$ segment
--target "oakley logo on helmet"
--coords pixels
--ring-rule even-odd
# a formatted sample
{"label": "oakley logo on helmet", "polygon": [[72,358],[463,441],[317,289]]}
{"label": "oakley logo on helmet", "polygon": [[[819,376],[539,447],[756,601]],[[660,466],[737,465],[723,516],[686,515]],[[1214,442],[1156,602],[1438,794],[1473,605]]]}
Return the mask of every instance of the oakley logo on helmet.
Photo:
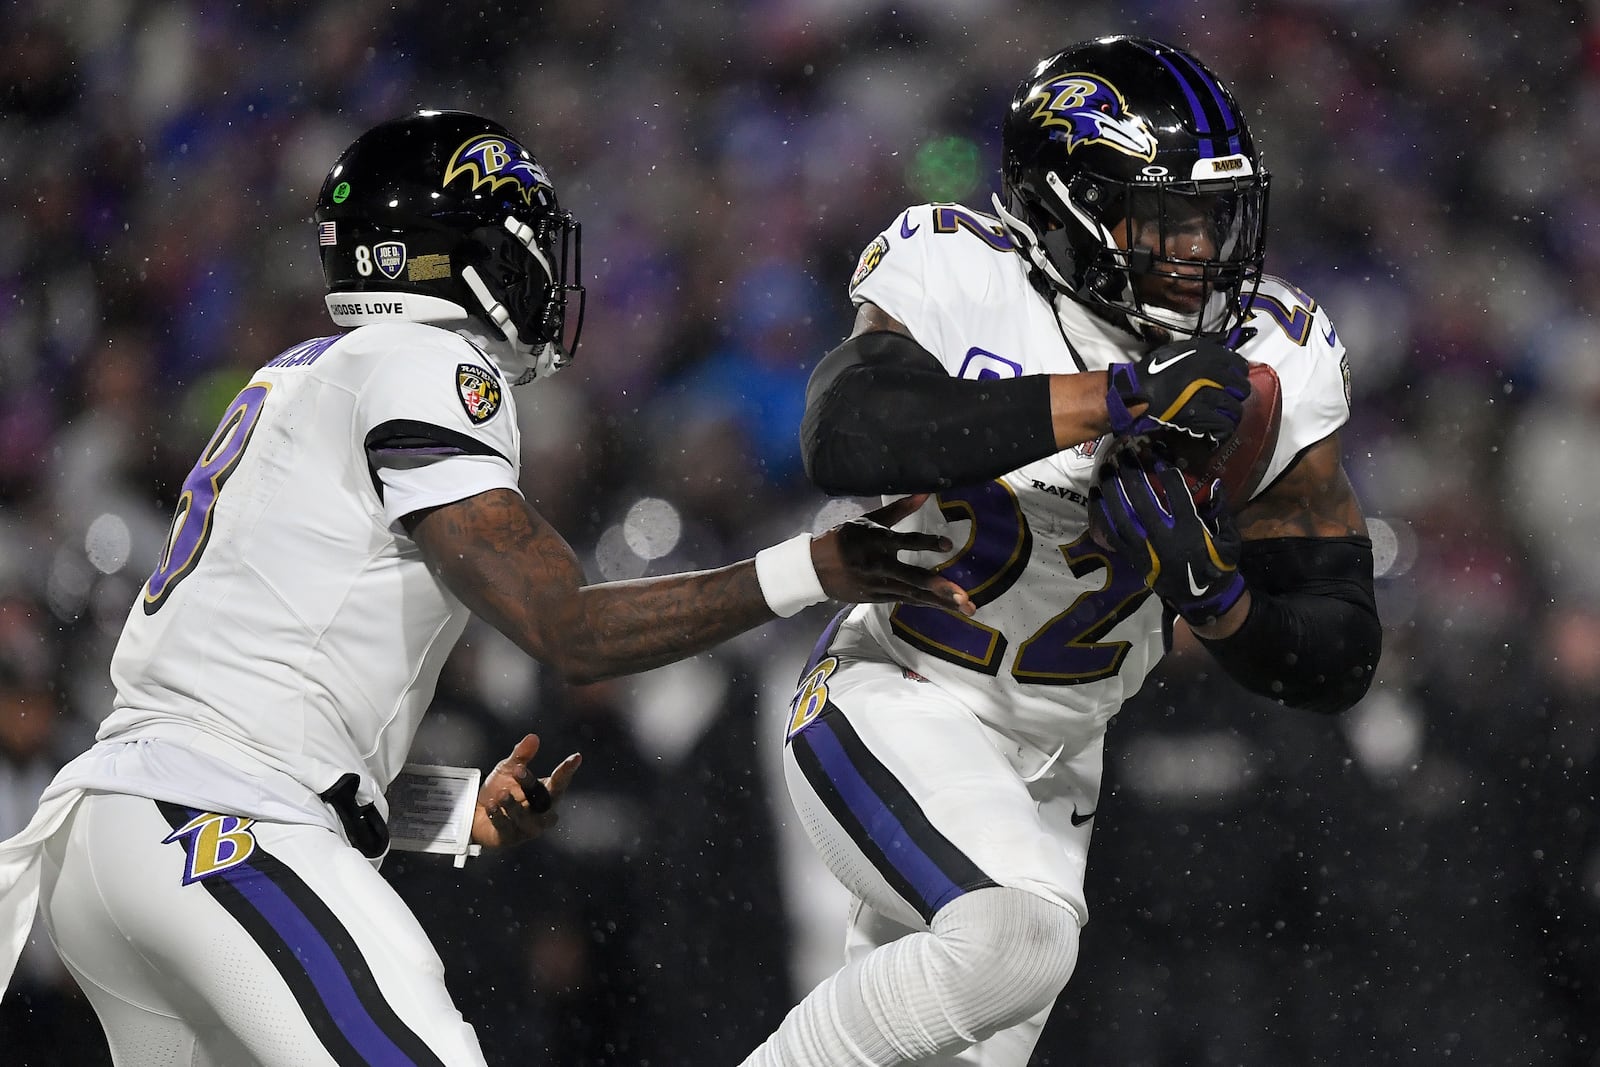
{"label": "oakley logo on helmet", "polygon": [[1071,152],[1081,145],[1102,144],[1130,156],[1147,161],[1153,161],[1157,147],[1155,136],[1143,118],[1128,112],[1125,98],[1119,90],[1103,78],[1088,73],[1072,72],[1038,87],[1028,101],[1039,100],[1031,117],[1043,127],[1064,127],[1067,152]]}
{"label": "oakley logo on helmet", "polygon": [[541,203],[547,198],[539,194],[543,191],[553,192],[552,184],[541,166],[526,157],[526,151],[519,145],[503,137],[484,133],[470,139],[455,149],[440,184],[447,187],[459,177],[468,176],[472,182],[469,192],[487,185],[491,193],[508,184],[516,185],[526,205],[534,206],[536,195]]}

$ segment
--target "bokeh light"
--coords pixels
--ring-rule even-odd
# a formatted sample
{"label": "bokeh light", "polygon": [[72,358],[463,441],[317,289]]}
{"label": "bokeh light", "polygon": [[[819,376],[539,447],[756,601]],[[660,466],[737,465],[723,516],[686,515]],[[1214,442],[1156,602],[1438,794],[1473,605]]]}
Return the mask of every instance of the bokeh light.
{"label": "bokeh light", "polygon": [[978,145],[970,139],[959,136],[946,136],[925,143],[915,151],[906,176],[907,184],[915,197],[927,202],[951,202],[963,200],[978,187],[982,170],[981,155]]}
{"label": "bokeh light", "polygon": [[626,544],[636,555],[647,561],[661,558],[671,553],[678,545],[682,531],[682,520],[677,509],[669,502],[659,498],[646,497],[633,504],[628,511],[622,525],[623,536]]}

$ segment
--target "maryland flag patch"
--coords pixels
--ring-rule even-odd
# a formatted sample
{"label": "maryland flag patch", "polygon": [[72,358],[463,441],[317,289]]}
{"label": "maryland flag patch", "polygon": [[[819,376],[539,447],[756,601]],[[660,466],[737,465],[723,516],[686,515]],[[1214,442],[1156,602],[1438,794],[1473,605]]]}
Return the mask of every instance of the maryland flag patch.
{"label": "maryland flag patch", "polygon": [[851,278],[849,289],[853,292],[877,267],[889,250],[888,239],[880,234],[862,253],[857,266]]}
{"label": "maryland flag patch", "polygon": [[469,420],[475,425],[486,423],[500,410],[502,401],[501,385],[493,372],[483,367],[462,363],[457,367],[457,383],[458,395]]}

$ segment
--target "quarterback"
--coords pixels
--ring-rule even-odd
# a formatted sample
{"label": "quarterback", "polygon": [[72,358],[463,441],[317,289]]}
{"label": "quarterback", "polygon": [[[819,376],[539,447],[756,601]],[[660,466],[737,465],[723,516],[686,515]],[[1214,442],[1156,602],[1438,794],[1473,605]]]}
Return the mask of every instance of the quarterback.
{"label": "quarterback", "polygon": [[[91,749],[62,769],[26,831],[0,846],[0,987],[8,979],[37,904],[55,946],[96,1009],[117,1064],[483,1065],[476,1036],[448,997],[438,953],[375,867],[388,845],[385,792],[400,770],[449,652],[474,612],[566,678],[579,683],[664,665],[814,602],[892,597],[962,612],[972,605],[948,579],[898,561],[897,552],[938,550],[943,535],[889,530],[918,500],[710,571],[589,586],[574,552],[518,492],[519,442],[511,387],[545,377],[567,362],[582,323],[577,224],[558,204],[547,173],[503,126],[462,112],[422,112],[373,127],[343,152],[322,187],[315,214],[330,315],[346,331],[296,344],[262,366],[232,402],[186,479],[165,550],[131,609],[110,667],[117,698]],[[543,830],[578,764],[571,756],[543,779],[527,769],[539,743],[530,733],[487,778],[478,797],[471,838],[482,847],[515,844]]]}
{"label": "quarterback", "polygon": [[[1151,40],[1117,36],[1080,44],[1042,60],[1015,91],[1003,127],[1002,187],[990,214],[947,203],[909,207],[866,248],[849,286],[857,311],[853,334],[817,366],[802,431],[809,476],[827,492],[860,494],[933,493],[916,514],[917,529],[948,534],[957,550],[921,557],[969,590],[975,616],[919,605],[859,606],[840,615],[818,641],[793,704],[783,759],[798,815],[831,871],[853,895],[844,968],[820,983],[745,1062],[750,1067],[925,1063],[1023,1067],[1077,960],[1088,844],[1098,809],[1105,725],[1160,658],[1179,618],[1240,684],[1290,706],[1335,714],[1366,692],[1380,651],[1370,541],[1340,458],[1338,432],[1350,413],[1343,347],[1325,309],[1290,283],[1263,273],[1268,174],[1231,92],[1192,54]],[[1229,442],[1245,409],[1251,363],[1270,365],[1281,385],[1281,427],[1253,496],[1228,501],[1217,485],[1190,486],[1167,441]]]}

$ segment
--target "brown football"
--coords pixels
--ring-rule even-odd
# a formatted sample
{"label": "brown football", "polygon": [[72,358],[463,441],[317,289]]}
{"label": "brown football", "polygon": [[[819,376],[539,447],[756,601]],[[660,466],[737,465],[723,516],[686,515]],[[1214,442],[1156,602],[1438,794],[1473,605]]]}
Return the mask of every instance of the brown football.
{"label": "brown football", "polygon": [[1281,427],[1282,401],[1279,378],[1271,366],[1252,362],[1249,369],[1251,391],[1244,404],[1238,431],[1223,446],[1212,450],[1208,444],[1178,433],[1151,438],[1150,446],[1183,471],[1192,493],[1198,503],[1206,503],[1212,483],[1220,479],[1224,498],[1233,509],[1241,508],[1259,486],[1275,451]]}
{"label": "brown football", "polygon": [[[1281,427],[1282,403],[1279,378],[1267,364],[1251,363],[1249,373],[1251,392],[1244,403],[1239,428],[1226,445],[1216,449],[1176,431],[1148,437],[1139,444],[1139,452],[1152,451],[1182,469],[1192,497],[1201,505],[1208,501],[1210,486],[1220,478],[1224,497],[1234,511],[1243,506],[1259,486],[1275,451]],[[1110,546],[1096,507],[1090,513],[1090,535],[1102,548]],[[1158,482],[1153,483],[1159,496],[1166,497]]]}

